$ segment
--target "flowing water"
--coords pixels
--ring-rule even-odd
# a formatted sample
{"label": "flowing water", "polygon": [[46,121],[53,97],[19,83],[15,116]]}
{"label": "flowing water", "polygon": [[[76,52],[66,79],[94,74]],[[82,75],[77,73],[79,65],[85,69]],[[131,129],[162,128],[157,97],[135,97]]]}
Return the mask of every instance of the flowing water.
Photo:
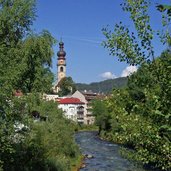
{"label": "flowing water", "polygon": [[143,169],[133,165],[133,163],[132,163],[126,159],[122,158],[122,157],[119,152],[120,146],[116,144],[111,143],[106,141],[101,140],[97,135],[97,132],[78,132],[77,134],[76,132],[75,138],[77,143],[80,147],[81,150],[84,155],[86,154],[91,155],[94,157],[90,159],[86,158],[84,162],[86,166],[85,168],[80,169],[80,171],[147,171]]}

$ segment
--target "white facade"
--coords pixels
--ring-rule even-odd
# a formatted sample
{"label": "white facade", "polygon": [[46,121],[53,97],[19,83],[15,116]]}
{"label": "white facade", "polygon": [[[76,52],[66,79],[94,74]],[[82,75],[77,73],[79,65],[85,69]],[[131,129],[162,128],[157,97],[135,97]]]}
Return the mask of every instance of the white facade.
{"label": "white facade", "polygon": [[66,118],[71,119],[74,121],[78,120],[77,119],[77,106],[79,105],[71,104],[60,104],[57,106],[63,110],[66,117]]}
{"label": "white facade", "polygon": [[84,102],[85,103],[84,114],[84,124],[90,125],[88,124],[93,124],[95,120],[95,118],[92,114],[91,110],[91,106],[89,102],[86,98],[84,94],[77,90],[72,96],[72,97],[80,99],[80,101]]}
{"label": "white facade", "polygon": [[50,100],[56,101],[57,98],[58,100],[59,96],[58,95],[52,94],[43,94],[43,99],[45,99],[47,101],[52,101]]}
{"label": "white facade", "polygon": [[[69,102],[69,100],[68,101],[68,102],[65,101],[64,103],[60,103],[63,101],[60,102],[59,100],[59,103],[58,108],[62,109],[66,118],[70,119],[81,124],[84,124],[84,113],[85,105],[84,103],[80,101],[80,103],[75,103]],[[76,98],[65,98],[68,99],[74,99]],[[65,100],[64,98],[63,100]]]}

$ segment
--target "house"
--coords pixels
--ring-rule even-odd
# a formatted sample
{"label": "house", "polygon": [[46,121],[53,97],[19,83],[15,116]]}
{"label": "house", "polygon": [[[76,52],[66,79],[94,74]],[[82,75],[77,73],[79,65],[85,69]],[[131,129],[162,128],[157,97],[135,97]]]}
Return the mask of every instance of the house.
{"label": "house", "polygon": [[79,123],[80,124],[84,124],[84,120],[85,116],[84,111],[85,107],[85,103],[80,100],[81,99],[70,97],[66,98],[62,98],[57,100],[59,104],[58,107],[62,109],[63,110],[66,117],[67,118]]}
{"label": "house", "polygon": [[88,124],[93,124],[95,120],[95,118],[92,113],[92,110],[91,101],[96,98],[98,94],[96,93],[91,92],[93,91],[84,91],[82,92],[77,90],[72,96],[72,97],[80,99],[81,101],[85,103],[85,107],[84,111],[85,113],[84,124],[90,125]]}

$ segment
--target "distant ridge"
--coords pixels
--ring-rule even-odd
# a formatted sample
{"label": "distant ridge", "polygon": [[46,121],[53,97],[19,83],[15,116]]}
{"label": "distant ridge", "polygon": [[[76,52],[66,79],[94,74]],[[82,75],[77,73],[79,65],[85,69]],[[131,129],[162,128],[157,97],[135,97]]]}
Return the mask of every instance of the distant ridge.
{"label": "distant ridge", "polygon": [[122,88],[126,86],[127,85],[127,81],[128,81],[127,77],[122,77],[114,79],[110,79],[103,81],[99,82],[95,82],[88,84],[80,83],[76,83],[76,88],[81,91],[88,90],[86,91],[91,90],[92,92],[99,93],[106,93],[104,94],[111,92],[113,88]]}

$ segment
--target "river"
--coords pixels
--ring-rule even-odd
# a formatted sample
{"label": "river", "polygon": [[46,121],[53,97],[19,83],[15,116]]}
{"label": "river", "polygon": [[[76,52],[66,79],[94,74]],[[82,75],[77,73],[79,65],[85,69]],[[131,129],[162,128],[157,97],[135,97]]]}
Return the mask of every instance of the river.
{"label": "river", "polygon": [[82,154],[88,154],[93,156],[95,158],[88,159],[87,157],[84,162],[86,166],[85,168],[80,169],[80,171],[147,171],[145,170],[137,167],[132,164],[134,163],[132,163],[126,159],[122,158],[119,152],[120,146],[116,144],[111,143],[106,141],[101,140],[97,135],[97,132],[78,132],[77,134],[76,132],[75,138],[77,143],[80,147]]}

